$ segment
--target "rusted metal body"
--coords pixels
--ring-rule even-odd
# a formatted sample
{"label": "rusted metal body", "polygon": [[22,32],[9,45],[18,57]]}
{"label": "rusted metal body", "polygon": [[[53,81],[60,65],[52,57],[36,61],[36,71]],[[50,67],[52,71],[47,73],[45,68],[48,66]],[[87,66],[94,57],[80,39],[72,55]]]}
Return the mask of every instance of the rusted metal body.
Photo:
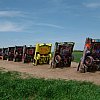
{"label": "rusted metal body", "polygon": [[89,71],[100,70],[100,39],[98,39],[86,38],[86,40],[84,48],[83,55],[79,63],[77,71],[84,72]]}
{"label": "rusted metal body", "polygon": [[23,48],[23,56],[22,60],[24,63],[33,62],[33,60],[35,52],[35,47],[31,46],[29,46],[29,47],[25,45]]}
{"label": "rusted metal body", "polygon": [[73,53],[73,48],[75,43],[73,42],[56,42],[55,45],[53,57],[51,63],[51,67],[55,68],[56,67],[70,67],[71,65],[71,61],[73,60],[72,51]]}
{"label": "rusted metal body", "polygon": [[14,57],[13,61],[15,62],[20,61],[22,61],[23,51],[23,46],[15,46],[14,53]]}
{"label": "rusted metal body", "polygon": [[8,47],[8,54],[7,61],[13,61],[14,57],[14,53],[15,47]]}

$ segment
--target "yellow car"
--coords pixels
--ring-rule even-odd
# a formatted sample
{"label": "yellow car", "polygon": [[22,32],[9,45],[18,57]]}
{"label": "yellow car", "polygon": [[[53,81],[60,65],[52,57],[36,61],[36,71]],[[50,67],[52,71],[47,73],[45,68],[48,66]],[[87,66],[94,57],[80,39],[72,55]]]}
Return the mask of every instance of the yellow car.
{"label": "yellow car", "polygon": [[33,65],[42,64],[46,64],[44,63],[49,64],[49,60],[50,61],[52,57],[51,50],[52,44],[41,43],[40,45],[39,43],[37,44],[36,45],[35,53],[33,61]]}

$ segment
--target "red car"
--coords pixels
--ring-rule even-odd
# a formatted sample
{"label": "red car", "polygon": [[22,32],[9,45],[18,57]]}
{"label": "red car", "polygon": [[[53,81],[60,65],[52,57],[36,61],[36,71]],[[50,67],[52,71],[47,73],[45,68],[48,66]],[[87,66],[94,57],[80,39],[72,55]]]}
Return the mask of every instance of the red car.
{"label": "red car", "polygon": [[15,47],[8,47],[8,54],[7,61],[13,61],[14,57],[14,53]]}
{"label": "red car", "polygon": [[31,47],[27,47],[26,44],[23,49],[23,56],[22,61],[25,63],[29,62],[33,62],[33,60],[35,52],[35,47],[29,46]]}
{"label": "red car", "polygon": [[14,62],[18,61],[22,61],[23,51],[23,46],[15,46],[14,52],[14,56],[13,60]]}

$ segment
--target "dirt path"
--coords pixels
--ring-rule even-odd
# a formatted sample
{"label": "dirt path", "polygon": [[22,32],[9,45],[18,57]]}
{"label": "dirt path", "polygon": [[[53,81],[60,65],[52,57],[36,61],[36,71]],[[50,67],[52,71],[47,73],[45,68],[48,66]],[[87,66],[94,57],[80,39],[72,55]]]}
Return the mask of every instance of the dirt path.
{"label": "dirt path", "polygon": [[69,68],[61,68],[63,69],[59,68],[53,69],[49,67],[51,66],[47,65],[43,65],[33,66],[32,63],[28,64],[24,64],[21,62],[4,61],[0,60],[0,68],[4,68],[10,71],[13,71],[24,72],[28,74],[30,74],[35,77],[43,78],[58,79],[74,80],[90,81],[95,83],[96,84],[100,84],[100,71],[98,71],[94,73],[90,72],[84,73],[80,73],[76,71],[77,67],[78,64],[74,62],[72,62],[72,66]]}

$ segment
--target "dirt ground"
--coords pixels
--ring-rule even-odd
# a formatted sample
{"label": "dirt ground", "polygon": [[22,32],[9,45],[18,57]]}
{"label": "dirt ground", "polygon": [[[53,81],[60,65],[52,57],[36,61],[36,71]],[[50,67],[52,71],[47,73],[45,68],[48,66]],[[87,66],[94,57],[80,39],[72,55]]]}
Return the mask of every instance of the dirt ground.
{"label": "dirt ground", "polygon": [[77,67],[78,63],[74,62],[72,62],[71,67],[67,68],[56,68],[54,69],[50,68],[50,65],[43,65],[33,66],[32,63],[24,64],[22,62],[18,62],[8,61],[10,62],[6,61],[0,60],[0,66],[1,70],[3,68],[9,71],[16,71],[29,74],[34,77],[50,79],[59,79],[74,80],[78,80],[85,81],[83,80],[87,81],[94,82],[92,83],[99,84],[100,86],[100,71],[97,71],[93,73],[94,72],[89,72],[83,73],[77,72]]}

